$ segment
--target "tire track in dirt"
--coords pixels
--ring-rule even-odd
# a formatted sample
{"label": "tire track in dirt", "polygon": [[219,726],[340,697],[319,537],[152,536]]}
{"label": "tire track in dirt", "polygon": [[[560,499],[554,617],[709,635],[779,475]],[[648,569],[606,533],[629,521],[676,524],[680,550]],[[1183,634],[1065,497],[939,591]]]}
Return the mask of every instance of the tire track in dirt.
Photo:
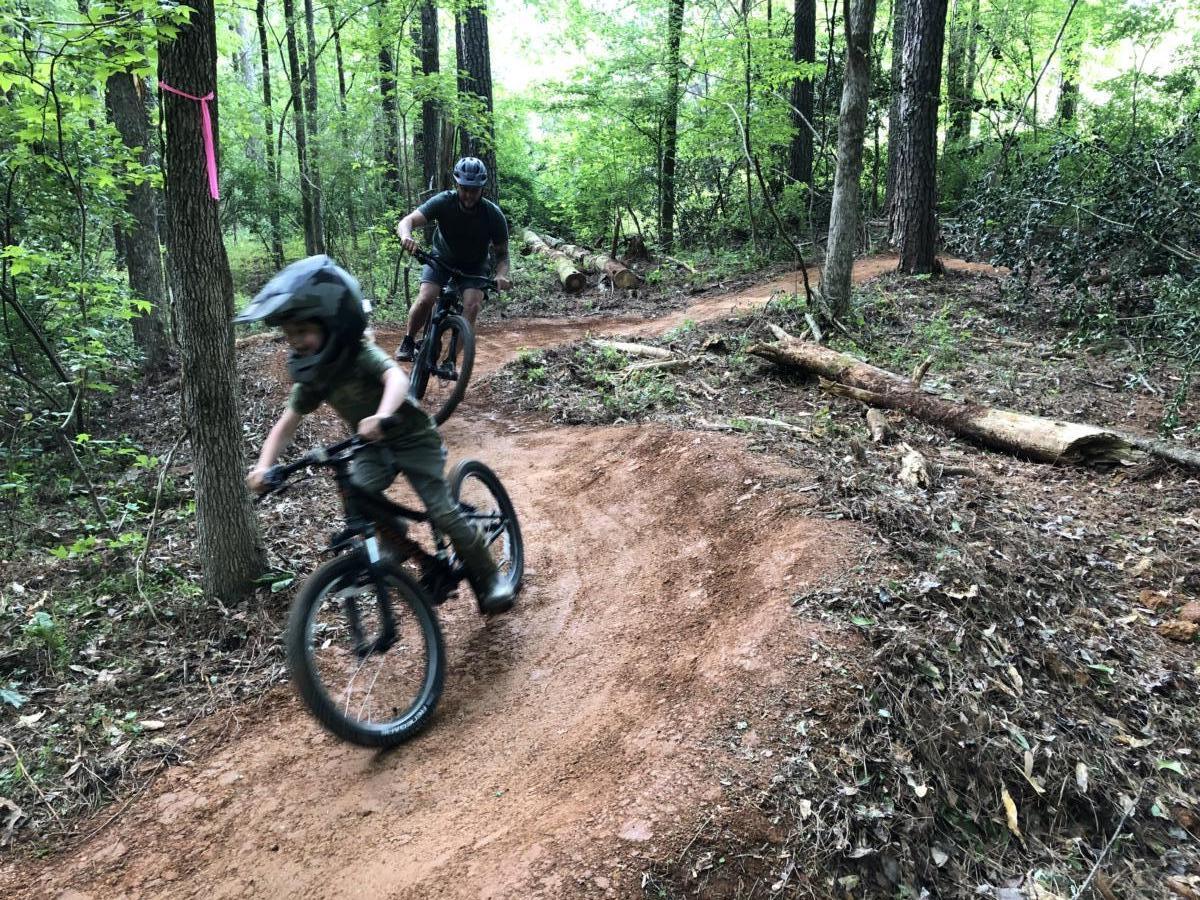
{"label": "tire track in dirt", "polygon": [[[635,856],[656,858],[687,841],[703,805],[720,801],[722,773],[747,763],[722,736],[735,710],[816,682],[798,661],[813,639],[834,644],[843,639],[792,615],[788,599],[796,590],[842,573],[857,554],[852,526],[806,515],[805,495],[787,491],[804,474],[747,452],[738,438],[649,427],[553,428],[507,425],[501,412],[469,409],[445,428],[453,457],[478,456],[501,473],[521,515],[528,553],[527,585],[513,614],[481,621],[467,592],[439,609],[450,657],[446,689],[433,726],[416,740],[388,754],[373,754],[326,736],[286,690],[212,755],[168,770],[114,825],[57,859],[0,867],[0,895],[74,898],[143,897],[341,897],[448,898],[626,896],[641,894]],[[563,341],[604,326],[591,322],[483,329],[481,371],[492,371],[524,345]],[[714,298],[665,319],[635,324],[644,334],[766,301],[779,282],[728,297]]]}

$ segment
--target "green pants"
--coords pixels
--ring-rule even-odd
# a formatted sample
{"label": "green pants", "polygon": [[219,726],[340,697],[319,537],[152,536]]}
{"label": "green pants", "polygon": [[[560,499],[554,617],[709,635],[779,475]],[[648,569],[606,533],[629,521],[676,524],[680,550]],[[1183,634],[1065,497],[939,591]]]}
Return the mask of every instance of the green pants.
{"label": "green pants", "polygon": [[351,482],[366,491],[383,493],[392,483],[398,474],[403,473],[421,500],[434,527],[448,538],[460,559],[464,562],[469,579],[477,591],[487,590],[496,574],[497,568],[478,531],[465,518],[451,496],[444,474],[446,450],[436,429],[426,416],[429,425],[406,433],[393,442],[373,444],[364,448],[356,455],[351,467]]}

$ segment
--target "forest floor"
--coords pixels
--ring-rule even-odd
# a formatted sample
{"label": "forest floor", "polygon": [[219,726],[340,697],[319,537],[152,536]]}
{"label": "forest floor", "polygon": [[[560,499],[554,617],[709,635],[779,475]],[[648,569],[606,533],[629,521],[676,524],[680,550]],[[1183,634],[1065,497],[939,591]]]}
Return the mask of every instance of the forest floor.
{"label": "forest floor", "polygon": [[[3,896],[620,897],[906,896],[907,886],[926,885],[938,896],[1067,897],[1086,880],[1105,897],[1200,896],[1199,807],[1192,790],[1199,741],[1194,614],[1200,588],[1200,502],[1195,475],[1146,458],[1107,472],[1034,464],[967,445],[934,428],[892,416],[899,440],[872,446],[859,407],[745,353],[770,323],[800,331],[799,281],[788,276],[649,318],[509,319],[482,326],[473,391],[443,431],[453,459],[477,456],[500,472],[520,512],[528,552],[526,586],[513,613],[484,622],[465,596],[439,609],[451,658],[445,693],[432,728],[399,750],[377,755],[336,742],[305,715],[283,679],[278,633],[292,578],[314,567],[336,505],[331,488],[259,506],[280,587],[257,607],[182,618],[148,631],[140,663],[97,642],[71,672],[108,696],[93,725],[113,735],[103,757],[77,756],[73,778],[116,801],[61,829],[59,847],[22,841],[0,867]],[[855,266],[864,302],[858,353],[897,372],[932,354],[931,387],[1017,410],[1153,432],[1166,413],[1179,373],[1145,368],[1125,345],[1092,354],[1072,345],[1036,295],[1012,296],[991,268],[950,262],[948,277],[923,281],[889,276],[895,260],[878,256]],[[266,339],[242,343],[249,435],[262,435],[282,403],[282,344]],[[99,702],[93,692],[30,694],[13,739],[27,759],[39,727]],[[600,333],[662,345],[692,361],[688,371],[627,374],[629,360],[586,342]],[[129,428],[164,455],[174,436],[168,386],[141,401]],[[167,566],[189,553],[185,517],[164,522],[154,557]],[[908,446],[932,460],[935,484],[909,490],[895,476]],[[301,445],[334,439],[341,427],[321,414],[300,433]],[[34,595],[53,579],[26,566],[4,576]],[[97,578],[85,560],[65,560],[57,577]],[[158,685],[130,717],[117,695]],[[208,629],[204,653],[180,637],[192,625]],[[1195,424],[1200,407],[1191,399],[1175,415]],[[97,617],[133,616],[110,600]],[[1196,447],[1195,430],[1175,434]]]}

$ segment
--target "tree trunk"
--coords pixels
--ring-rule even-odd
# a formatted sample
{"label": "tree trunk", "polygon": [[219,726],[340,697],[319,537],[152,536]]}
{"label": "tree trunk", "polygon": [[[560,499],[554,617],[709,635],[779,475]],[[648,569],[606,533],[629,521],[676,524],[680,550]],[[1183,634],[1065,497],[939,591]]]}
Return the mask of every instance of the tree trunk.
{"label": "tree trunk", "polygon": [[324,254],[326,250],[322,187],[319,160],[318,131],[318,87],[316,62],[314,16],[312,0],[305,0],[306,54],[306,100],[305,109],[310,141],[307,158],[311,189],[313,225],[313,241],[315,253]]}
{"label": "tree trunk", "polygon": [[896,160],[895,230],[900,258],[898,271],[909,274],[927,274],[933,271],[937,234],[936,203],[937,113],[940,89],[947,0],[908,0],[909,5],[905,28],[900,110],[901,131]]}
{"label": "tree trunk", "polygon": [[825,264],[822,271],[820,291],[830,315],[842,319],[850,306],[851,278],[859,215],[863,146],[870,89],[871,64],[870,56],[876,0],[855,0],[849,14],[847,55],[838,133],[838,155]]}
{"label": "tree trunk", "polygon": [[669,252],[674,246],[674,223],[676,208],[676,180],[678,120],[680,97],[679,80],[680,48],[685,7],[685,0],[669,0],[667,39],[667,93],[664,128],[660,194],[660,239],[665,250]]}
{"label": "tree trunk", "polygon": [[476,121],[466,123],[464,154],[479,157],[490,172],[485,194],[492,201],[498,201],[498,175],[496,171],[495,156],[492,82],[487,17],[485,5],[481,2],[467,8],[458,20],[460,67],[464,74],[459,92],[475,96],[481,105],[480,116]]}
{"label": "tree trunk", "polygon": [[561,284],[568,293],[574,293],[582,290],[586,283],[586,278],[575,266],[571,259],[565,254],[558,250],[551,248],[544,240],[531,230],[525,229],[522,234],[524,241],[530,249],[548,257],[555,269]]}
{"label": "tree trunk", "polygon": [[[209,195],[200,112],[196,102],[167,94],[164,99],[167,210],[166,231],[168,249],[179,275],[180,293],[176,300],[178,335],[181,351],[183,396],[194,456],[194,478],[199,554],[206,591],[222,600],[235,601],[247,595],[265,567],[263,547],[244,482],[244,449],[231,319],[234,311],[232,279],[221,233],[218,203]],[[161,81],[200,97],[216,88],[216,46],[214,6],[204,0],[187,0],[195,12],[173,41],[159,45],[159,74]],[[219,141],[218,99],[210,102],[214,140]]]}
{"label": "tree trunk", "polygon": [[266,0],[257,0],[256,15],[262,71],[261,77],[263,100],[263,118],[266,141],[265,148],[268,182],[268,207],[271,253],[274,265],[277,269],[283,267],[283,249],[279,205],[279,175],[274,143],[274,128],[269,48],[266,25]]}
{"label": "tree trunk", "polygon": [[286,37],[293,118],[297,156],[297,163],[306,251],[308,256],[317,253],[315,239],[316,235],[311,185],[308,169],[307,136],[301,82],[302,72],[297,44],[294,0],[284,0]]}
{"label": "tree trunk", "polygon": [[[135,342],[143,354],[143,371],[148,374],[162,372],[171,369],[169,348],[163,319],[167,304],[161,257],[158,220],[153,187],[148,179],[131,187],[126,195],[126,209],[132,220],[131,226],[121,234],[131,293],[150,304],[150,309],[135,316],[131,322]],[[141,165],[149,165],[151,142],[146,108],[141,94],[143,87],[133,72],[125,71],[111,74],[106,81],[107,104],[124,146],[137,153]]]}
{"label": "tree trunk", "polygon": [[889,223],[889,241],[894,241],[894,216],[896,165],[896,155],[899,149],[901,125],[899,112],[905,17],[910,0],[892,0],[892,35],[891,60],[889,82],[888,153],[884,207]]}
{"label": "tree trunk", "polygon": [[905,410],[923,420],[946,428],[979,444],[1045,462],[1087,464],[1112,464],[1129,457],[1130,443],[1123,438],[1105,429],[990,408],[976,403],[948,401],[924,392],[912,381],[814,343],[793,339],[751,346],[748,352],[781,365],[791,366],[820,375],[835,383],[832,391],[875,406]]}
{"label": "tree trunk", "polygon": [[398,134],[399,130],[396,100],[396,87],[395,66],[390,47],[392,38],[386,24],[386,1],[379,7],[377,23],[379,91],[381,100],[382,122],[379,141],[383,164],[386,205],[398,202],[401,190],[398,151]]}
{"label": "tree trunk", "polygon": [[743,33],[744,79],[743,134],[746,174],[745,180],[747,212],[752,246],[757,253],[758,247],[757,225],[754,211],[752,169],[753,151],[752,134],[753,86],[754,81],[753,60],[753,47],[750,30],[751,0],[742,0],[741,13]]}
{"label": "tree trunk", "polygon": [[[791,87],[791,109],[792,133],[789,158],[789,174],[792,180],[811,185],[812,177],[814,145],[813,88],[811,77],[793,79]],[[816,42],[816,0],[795,0],[792,58],[796,64],[815,64]]]}
{"label": "tree trunk", "polygon": [[437,192],[441,187],[443,176],[439,171],[439,163],[441,131],[440,113],[438,102],[432,95],[432,78],[440,72],[437,6],[434,0],[425,0],[421,5],[421,71],[427,80],[424,86],[425,95],[422,104],[422,130],[424,137],[422,147],[422,168],[424,197]]}
{"label": "tree trunk", "polygon": [[969,46],[974,40],[974,32],[978,9],[978,0],[954,0],[953,10],[950,15],[949,40],[946,63],[946,88],[948,111],[947,144],[957,144],[967,141],[970,136],[972,105],[974,86],[974,74]]}

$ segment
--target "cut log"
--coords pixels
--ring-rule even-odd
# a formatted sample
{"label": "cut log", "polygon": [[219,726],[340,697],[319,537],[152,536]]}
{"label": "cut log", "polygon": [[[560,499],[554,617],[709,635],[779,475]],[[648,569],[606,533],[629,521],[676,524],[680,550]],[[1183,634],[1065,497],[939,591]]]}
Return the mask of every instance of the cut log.
{"label": "cut log", "polygon": [[670,359],[672,355],[670,351],[662,348],[640,344],[599,339],[594,339],[589,342],[594,346],[603,349],[609,349],[633,356],[640,356],[663,360]]}
{"label": "cut log", "polygon": [[790,340],[752,346],[748,351],[778,364],[817,373],[835,384],[830,389],[874,406],[900,409],[985,446],[1018,454],[1040,461],[1082,464],[1115,464],[1132,456],[1132,445],[1124,436],[1106,429],[991,408],[976,403],[948,401],[928,394],[913,385],[912,381],[814,343]]}
{"label": "cut log", "polygon": [[561,284],[567,293],[575,293],[581,291],[586,285],[586,278],[576,267],[572,260],[566,254],[552,248],[538,235],[530,229],[524,229],[522,236],[527,246],[535,252],[548,257],[551,261],[555,269]]}
{"label": "cut log", "polygon": [[626,290],[634,289],[641,283],[638,276],[621,263],[602,253],[597,253],[575,245],[560,243],[554,247],[572,259],[587,272],[602,272],[609,276],[616,287]]}

